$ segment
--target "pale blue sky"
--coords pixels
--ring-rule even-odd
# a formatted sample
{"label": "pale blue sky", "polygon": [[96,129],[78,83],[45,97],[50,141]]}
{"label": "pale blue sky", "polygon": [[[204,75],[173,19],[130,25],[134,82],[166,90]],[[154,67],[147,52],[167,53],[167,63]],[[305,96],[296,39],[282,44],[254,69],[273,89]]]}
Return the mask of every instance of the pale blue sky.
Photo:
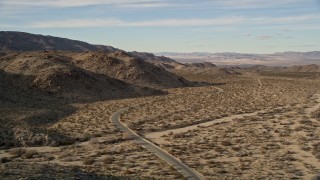
{"label": "pale blue sky", "polygon": [[0,0],[0,31],[19,31],[70,38],[84,41],[95,44],[109,45],[129,51],[164,52],[229,52],[252,53],[268,53],[286,51],[309,51],[320,50],[320,0]]}

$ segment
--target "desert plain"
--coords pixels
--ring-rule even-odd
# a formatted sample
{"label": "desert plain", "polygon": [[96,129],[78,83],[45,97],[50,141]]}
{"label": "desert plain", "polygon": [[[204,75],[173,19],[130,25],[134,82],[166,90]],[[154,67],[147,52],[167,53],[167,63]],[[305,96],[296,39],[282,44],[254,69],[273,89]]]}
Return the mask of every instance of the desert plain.
{"label": "desert plain", "polygon": [[[127,106],[128,110],[121,114],[120,120],[134,131],[177,158],[184,163],[198,172],[207,179],[309,179],[317,175],[320,171],[320,80],[316,74],[309,76],[299,76],[298,72],[293,76],[284,75],[277,73],[261,73],[247,70],[238,75],[219,75],[208,72],[196,72],[185,70],[178,70],[174,72],[191,81],[202,82],[199,86],[193,87],[170,88],[165,95],[150,96],[88,103],[73,103],[66,105],[70,108],[62,108],[60,103],[52,103],[49,108],[44,105],[42,111],[52,111],[56,114],[61,114],[57,120],[35,126],[37,120],[23,121],[26,116],[33,116],[39,112],[38,104],[26,108],[21,101],[21,106],[17,107],[5,101],[1,101],[1,124],[14,128],[21,128],[11,132],[7,129],[1,129],[1,143],[7,146],[0,151],[1,163],[1,177],[14,179],[26,176],[33,178],[56,177],[68,177],[72,179],[83,178],[107,178],[105,177],[136,179],[183,179],[184,177],[167,163],[137,144],[134,139],[117,128],[109,119],[112,113]],[[51,133],[59,137],[59,142],[54,140],[37,145],[36,138],[36,132]],[[24,139],[15,148],[10,135]],[[16,126],[10,126],[8,120]]]}

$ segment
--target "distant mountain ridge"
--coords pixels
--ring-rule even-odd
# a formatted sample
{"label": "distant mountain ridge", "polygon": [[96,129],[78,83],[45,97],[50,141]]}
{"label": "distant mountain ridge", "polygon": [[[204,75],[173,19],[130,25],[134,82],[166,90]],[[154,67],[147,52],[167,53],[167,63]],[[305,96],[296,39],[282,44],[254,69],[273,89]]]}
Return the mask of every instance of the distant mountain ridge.
{"label": "distant mountain ridge", "polygon": [[213,63],[217,65],[257,65],[280,66],[287,66],[307,64],[320,64],[320,51],[312,51],[310,52],[284,52],[269,54],[261,54],[231,53],[225,52],[227,53],[209,53],[205,52],[183,53],[169,52],[155,53],[155,55],[162,56],[166,56],[175,60],[182,63],[205,62],[209,62]]}
{"label": "distant mountain ridge", "polygon": [[84,42],[76,40],[72,40],[65,38],[56,37],[32,34],[23,32],[5,31],[0,31],[0,50],[4,52],[13,51],[31,51],[50,50],[71,51],[75,52],[96,51],[102,50],[103,51],[113,51],[120,50],[110,46],[98,45],[94,45]]}

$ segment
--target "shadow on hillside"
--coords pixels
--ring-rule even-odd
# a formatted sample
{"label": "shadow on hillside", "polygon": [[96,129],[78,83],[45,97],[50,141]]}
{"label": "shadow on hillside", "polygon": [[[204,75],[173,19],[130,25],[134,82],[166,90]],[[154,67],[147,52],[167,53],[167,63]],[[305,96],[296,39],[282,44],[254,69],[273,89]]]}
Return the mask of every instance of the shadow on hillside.
{"label": "shadow on hillside", "polygon": [[222,86],[227,84],[225,83],[214,83],[210,82],[198,81],[194,81],[193,83],[192,81],[192,86],[194,87],[198,87],[213,86]]}
{"label": "shadow on hillside", "polygon": [[[138,97],[142,95],[132,93],[128,95],[116,96],[101,96],[95,97],[93,93],[89,93],[85,98],[81,98],[81,96],[74,97],[70,97],[63,94],[56,93],[58,94],[42,91],[34,87],[30,87],[30,81],[35,77],[29,76],[24,76],[12,74],[0,70],[0,118],[1,127],[0,130],[0,149],[18,146],[32,146],[49,145],[53,142],[57,145],[71,144],[73,141],[72,137],[68,137],[60,133],[47,129],[48,126],[56,123],[61,119],[74,113],[78,110],[70,104],[75,103],[85,103],[106,100]],[[155,91],[158,96],[161,91]]]}

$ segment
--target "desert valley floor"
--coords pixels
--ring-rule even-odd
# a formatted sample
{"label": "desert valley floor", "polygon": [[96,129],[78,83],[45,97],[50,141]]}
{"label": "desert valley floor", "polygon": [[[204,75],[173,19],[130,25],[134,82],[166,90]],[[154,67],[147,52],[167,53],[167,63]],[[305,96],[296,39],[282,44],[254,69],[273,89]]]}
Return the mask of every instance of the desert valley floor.
{"label": "desert valley floor", "polygon": [[[137,144],[134,137],[118,129],[110,119],[112,114],[122,108],[129,108],[120,114],[120,121],[140,136],[152,142],[157,146],[181,161],[205,179],[309,179],[320,173],[320,79],[317,74],[310,76],[303,74],[264,74],[252,71],[244,72],[239,75],[235,74],[221,76],[208,72],[199,73],[180,70],[174,72],[191,81],[203,82],[196,87],[169,88],[164,95],[142,97],[84,103],[76,102],[68,104],[63,102],[53,102],[48,106],[48,101],[38,101],[26,107],[23,101],[18,106],[5,100],[1,100],[1,123],[8,129],[1,129],[1,144],[7,147],[0,151],[0,178],[17,179],[21,177],[38,178],[66,178],[75,179],[84,178],[103,179],[109,177],[115,178],[150,179],[185,179],[181,173],[144,147]],[[49,112],[58,114],[55,120],[40,125],[36,118],[31,118],[27,121],[22,120],[40,113],[50,116]],[[20,144],[16,148],[11,136],[19,139]],[[43,144],[42,134],[46,137],[48,142]],[[59,141],[50,139],[57,136]]]}

